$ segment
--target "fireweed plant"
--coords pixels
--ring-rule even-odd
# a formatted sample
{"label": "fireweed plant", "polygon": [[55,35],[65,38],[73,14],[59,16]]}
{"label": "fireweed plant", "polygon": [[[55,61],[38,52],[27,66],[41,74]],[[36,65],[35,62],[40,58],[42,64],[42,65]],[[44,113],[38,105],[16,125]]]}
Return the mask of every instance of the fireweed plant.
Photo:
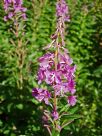
{"label": "fireweed plant", "polygon": [[[74,80],[75,76],[74,74],[76,69],[76,65],[73,65],[73,60],[69,57],[69,53],[65,47],[65,43],[64,39],[65,35],[65,22],[69,22],[70,20],[69,14],[68,7],[65,1],[66,0],[59,0],[56,4],[56,10],[57,24],[55,33],[51,36],[52,42],[47,46],[43,49],[47,49],[48,51],[47,53],[38,59],[40,66],[38,72],[38,84],[40,85],[42,82],[47,84],[49,88],[49,90],[45,88],[33,88],[32,93],[33,96],[40,102],[44,102],[46,106],[44,108],[44,115],[42,119],[43,119],[44,125],[47,129],[49,133],[51,136],[55,136],[60,135],[61,130],[73,121],[75,118],[72,117],[72,114],[69,109],[76,104],[77,99],[76,98],[75,92],[76,92],[75,86],[75,82]],[[53,47],[53,51],[49,50]]]}
{"label": "fireweed plant", "polygon": [[[24,33],[25,23],[24,23],[26,19],[26,13],[25,13],[27,9],[24,7],[23,6],[23,1],[21,0],[4,0],[4,8],[5,12],[4,21],[6,22],[10,22],[10,30],[12,34],[12,39],[10,39],[10,43],[14,46],[12,46],[12,50],[11,52],[13,53],[10,53],[13,63],[15,63],[14,66],[14,67],[12,67],[12,73],[16,80],[17,86],[20,89],[22,89],[24,77],[23,74],[23,68],[25,64],[26,52],[26,44],[24,40],[24,36],[25,32]],[[14,70],[14,68],[15,66],[16,70]]]}

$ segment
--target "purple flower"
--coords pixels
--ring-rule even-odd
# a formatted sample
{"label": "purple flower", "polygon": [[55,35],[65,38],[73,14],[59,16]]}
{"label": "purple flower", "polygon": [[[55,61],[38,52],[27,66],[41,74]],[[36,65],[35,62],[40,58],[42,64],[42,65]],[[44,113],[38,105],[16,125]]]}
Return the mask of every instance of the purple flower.
{"label": "purple flower", "polygon": [[59,84],[61,81],[59,73],[53,70],[51,71],[46,70],[48,71],[45,72],[46,78],[45,80],[47,84]]}
{"label": "purple flower", "polygon": [[77,65],[72,66],[66,65],[66,68],[67,72],[65,74],[66,77],[68,81],[69,81],[75,77],[74,72],[75,74],[76,66]]}
{"label": "purple flower", "polygon": [[57,64],[57,68],[56,72],[53,68],[55,67],[54,60],[55,60],[54,56],[55,57],[53,53],[48,53],[44,55],[38,59],[40,63],[40,67],[38,73],[38,84],[39,84],[43,81],[44,81],[48,84],[53,86],[52,87],[57,91],[55,91],[57,96],[61,96],[63,97],[67,92],[71,92],[69,93],[74,94],[76,90],[75,87],[75,82],[73,78],[74,78],[74,73],[76,69],[76,66],[72,66],[70,65],[74,62],[73,61],[69,56],[67,52],[66,51],[63,53],[58,53],[58,59],[59,63]]}
{"label": "purple flower", "polygon": [[14,15],[13,12],[10,12],[8,15],[8,19],[11,19],[13,16]]}
{"label": "purple flower", "polygon": [[[15,16],[17,15],[17,13],[20,13],[22,18],[25,20],[26,19],[26,14],[25,13],[27,9],[22,6],[23,2],[22,0],[4,0],[4,9],[6,13],[6,17],[4,18],[4,21],[7,21],[9,19],[13,18]],[[6,19],[7,18],[7,19]]]}
{"label": "purple flower", "polygon": [[56,96],[61,96],[62,98],[65,94],[66,93],[68,92],[68,89],[66,85],[68,83],[59,83],[61,84],[57,84],[53,86],[54,90],[56,90],[55,93],[56,91]]}
{"label": "purple flower", "polygon": [[4,16],[4,21],[7,21],[8,19],[8,17],[6,16]]}
{"label": "purple flower", "polygon": [[22,16],[22,17],[25,21],[27,18],[25,13],[23,13]]}
{"label": "purple flower", "polygon": [[54,54],[52,53],[48,53],[38,59],[39,63],[40,61],[40,66],[46,69],[48,68],[52,68],[51,67],[53,64]]}
{"label": "purple flower", "polygon": [[53,87],[55,91],[56,95],[56,96],[60,96],[64,94],[63,91],[64,93],[63,89],[64,90],[63,86],[59,84],[55,85]]}
{"label": "purple flower", "polygon": [[68,81],[68,89],[72,95],[73,94],[76,92],[75,85],[75,81],[73,79],[70,79],[69,83]]}
{"label": "purple flower", "polygon": [[45,104],[47,104],[48,106],[49,102],[49,98],[51,98],[51,94],[46,90],[44,90],[44,100]]}
{"label": "purple flower", "polygon": [[59,115],[56,109],[54,107],[53,113],[52,111],[52,116],[54,120],[57,120],[59,117]]}
{"label": "purple flower", "polygon": [[12,1],[16,4],[14,5],[18,5],[21,6],[23,3],[23,1],[21,0],[14,0]]}
{"label": "purple flower", "polygon": [[68,7],[65,1],[66,0],[60,0],[58,3],[57,1],[56,8],[57,17],[63,17],[64,21],[70,21],[68,14]]}
{"label": "purple flower", "polygon": [[60,2],[58,2],[56,6],[57,10],[57,14],[58,16],[62,16],[64,14],[68,14],[68,6],[67,6],[65,1],[64,0],[60,0]]}
{"label": "purple flower", "polygon": [[68,96],[68,103],[70,106],[74,106],[75,105],[77,100],[76,101],[76,96]]}
{"label": "purple flower", "polygon": [[34,88],[32,91],[32,96],[36,98],[37,100],[41,102],[44,101],[46,105],[47,104],[48,106],[49,102],[49,98],[51,97],[50,93],[46,90],[45,90],[38,88]]}
{"label": "purple flower", "polygon": [[72,58],[69,57],[68,53],[63,52],[65,53],[63,54],[59,53],[58,56],[59,54],[60,64],[64,64],[71,65],[73,62]]}
{"label": "purple flower", "polygon": [[38,73],[38,84],[42,84],[41,83],[45,78],[45,69],[43,68],[39,68]]}

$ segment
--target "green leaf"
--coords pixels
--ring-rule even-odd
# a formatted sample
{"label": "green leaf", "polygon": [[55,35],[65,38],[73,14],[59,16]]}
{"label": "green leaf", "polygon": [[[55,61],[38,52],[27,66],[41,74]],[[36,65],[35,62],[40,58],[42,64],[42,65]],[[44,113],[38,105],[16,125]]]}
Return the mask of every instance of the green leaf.
{"label": "green leaf", "polygon": [[69,120],[74,120],[82,117],[80,116],[82,115],[73,114],[75,115],[64,114],[61,119],[62,120],[66,119]]}
{"label": "green leaf", "polygon": [[14,103],[9,103],[11,104],[8,104],[7,108],[8,112],[11,112],[11,108],[13,104]]}
{"label": "green leaf", "polygon": [[70,114],[74,114],[78,109],[78,107],[74,107],[67,112]]}
{"label": "green leaf", "polygon": [[17,104],[16,107],[21,110],[22,110],[24,106],[22,105],[24,104]]}
{"label": "green leaf", "polygon": [[64,120],[62,124],[61,125],[62,128],[64,128],[73,122],[75,120]]}
{"label": "green leaf", "polygon": [[62,107],[61,108],[60,112],[59,113],[65,112],[68,111],[69,107],[68,108],[68,104]]}
{"label": "green leaf", "polygon": [[10,131],[11,130],[5,130],[4,133],[6,135],[8,135]]}
{"label": "green leaf", "polygon": [[0,119],[0,127],[3,126],[3,123]]}

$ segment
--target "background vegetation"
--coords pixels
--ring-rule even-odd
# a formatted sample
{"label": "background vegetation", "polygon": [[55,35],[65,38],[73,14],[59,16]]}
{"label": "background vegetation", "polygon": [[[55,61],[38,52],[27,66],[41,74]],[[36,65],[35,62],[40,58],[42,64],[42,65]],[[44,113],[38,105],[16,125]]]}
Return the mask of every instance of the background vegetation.
{"label": "background vegetation", "polygon": [[[36,87],[37,85],[36,77],[38,64],[37,59],[45,52],[42,48],[50,42],[50,35],[54,33],[55,27],[55,0],[25,0],[24,3],[25,7],[27,7],[27,18],[25,30],[25,34],[23,40],[28,44],[23,48],[24,52],[26,49],[26,58],[24,64],[22,68],[23,74],[23,84],[21,89],[17,85],[19,69],[18,70],[17,61],[18,57],[14,53],[17,48],[12,45],[11,41],[14,37],[9,29],[13,27],[12,21],[6,23],[3,21],[4,13],[2,0],[0,3],[0,134],[3,136],[18,136],[22,135],[29,136],[48,136],[47,131],[43,128],[42,123],[41,114],[41,106],[32,96],[31,92],[33,87]],[[70,56],[73,58],[74,62],[77,66],[77,70],[76,75],[78,103],[77,102],[78,108],[77,114],[81,114],[82,118],[77,120],[71,125],[62,131],[61,134],[63,136],[102,136],[102,80],[102,0],[67,0],[69,6],[71,17],[71,23],[67,24],[66,37],[66,46],[70,52]]]}

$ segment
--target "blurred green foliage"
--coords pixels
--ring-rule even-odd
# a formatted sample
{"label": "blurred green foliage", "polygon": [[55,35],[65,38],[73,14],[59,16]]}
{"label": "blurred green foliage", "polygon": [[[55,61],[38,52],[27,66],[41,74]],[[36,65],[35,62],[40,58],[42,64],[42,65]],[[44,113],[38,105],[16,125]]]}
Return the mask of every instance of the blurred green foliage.
{"label": "blurred green foliage", "polygon": [[[28,67],[27,68],[23,67],[23,71],[25,72],[25,77],[28,79],[24,81],[23,85],[23,89],[17,89],[16,82],[15,78],[18,71],[15,65],[15,60],[18,59],[14,56],[12,62],[11,54],[13,53],[12,46],[10,40],[12,36],[11,32],[9,31],[12,26],[11,22],[5,23],[3,20],[4,15],[3,4],[1,1],[0,6],[0,134],[3,136],[5,135],[10,136],[17,136],[21,135],[30,136],[48,136],[47,131],[43,128],[42,123],[41,114],[41,105],[32,97],[31,90],[32,88],[37,86],[36,78],[38,65],[37,59],[45,52],[42,48],[50,42],[50,35],[54,32],[55,28],[56,19],[55,18],[55,0],[25,0],[24,5],[28,8],[27,13],[27,18],[26,25],[24,39],[27,39],[27,47],[26,45],[27,54],[26,63]],[[70,52],[70,56],[73,58],[74,62],[77,66],[76,78],[77,86],[76,85],[77,91],[78,104],[79,109],[77,113],[83,117],[77,120],[72,124],[64,129],[61,133],[62,136],[101,136],[102,134],[102,79],[102,0],[67,0],[71,16],[71,23],[67,24],[66,37],[66,46]],[[11,76],[13,72],[15,72],[15,76]]]}

